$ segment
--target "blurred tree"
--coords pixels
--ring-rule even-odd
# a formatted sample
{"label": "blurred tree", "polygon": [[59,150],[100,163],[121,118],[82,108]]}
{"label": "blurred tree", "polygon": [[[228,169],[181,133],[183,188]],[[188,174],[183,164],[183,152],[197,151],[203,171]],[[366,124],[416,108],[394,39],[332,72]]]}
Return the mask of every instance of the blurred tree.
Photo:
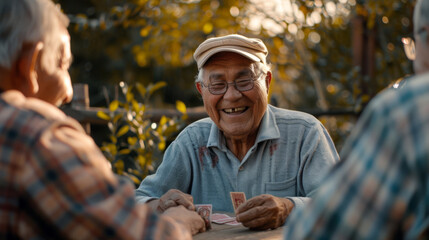
{"label": "blurred tree", "polygon": [[[76,59],[71,70],[73,80],[97,85],[101,83],[138,82],[144,83],[165,81],[167,86],[158,97],[158,106],[165,106],[181,99],[189,107],[202,105],[193,86],[193,81],[196,70],[192,55],[198,44],[209,37],[233,33],[238,33],[263,38],[269,49],[269,59],[273,66],[274,79],[271,96],[279,107],[309,111],[316,110],[351,110],[359,113],[369,100],[388,85],[399,78],[412,73],[411,63],[405,58],[400,37],[412,35],[412,10],[415,1],[401,0],[384,1],[372,0],[216,0],[119,0],[97,1],[57,0],[71,19],[72,49]],[[338,147],[353,126],[353,115],[343,118],[328,118],[322,119],[329,129]],[[90,96],[95,101],[104,97],[94,93]]]}

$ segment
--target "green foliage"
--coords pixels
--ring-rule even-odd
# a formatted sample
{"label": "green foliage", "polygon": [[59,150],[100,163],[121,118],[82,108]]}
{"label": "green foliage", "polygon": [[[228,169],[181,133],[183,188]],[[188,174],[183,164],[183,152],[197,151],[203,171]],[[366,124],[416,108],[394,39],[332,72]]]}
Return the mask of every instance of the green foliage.
{"label": "green foliage", "polygon": [[[108,113],[100,111],[97,114],[100,118],[108,121],[108,127],[110,131],[110,142],[104,142],[101,148],[107,159],[111,162],[113,170],[115,173],[129,177],[137,186],[148,174],[153,172],[162,160],[162,156],[169,140],[184,126],[187,116],[185,103],[177,100],[176,109],[181,113],[181,117],[169,118],[163,115],[157,124],[151,120],[151,116],[148,114],[149,106],[149,98],[153,93],[166,85],[165,82],[159,82],[155,84],[150,84],[146,87],[138,83],[133,87],[121,82],[120,86],[125,97],[125,101],[114,100],[109,104]],[[142,102],[137,100],[142,98]]]}

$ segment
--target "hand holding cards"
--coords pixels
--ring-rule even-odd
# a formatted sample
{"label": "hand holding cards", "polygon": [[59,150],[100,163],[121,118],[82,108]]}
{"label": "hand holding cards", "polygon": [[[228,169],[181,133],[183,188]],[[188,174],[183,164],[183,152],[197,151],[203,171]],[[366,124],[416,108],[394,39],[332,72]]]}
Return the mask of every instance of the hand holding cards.
{"label": "hand holding cards", "polygon": [[212,204],[195,204],[196,210],[197,213],[204,219],[207,231],[209,229],[211,229],[211,224],[212,208]]}
{"label": "hand holding cards", "polygon": [[235,212],[237,208],[246,201],[246,197],[244,193],[245,192],[230,192],[230,195],[232,203],[234,210]]}

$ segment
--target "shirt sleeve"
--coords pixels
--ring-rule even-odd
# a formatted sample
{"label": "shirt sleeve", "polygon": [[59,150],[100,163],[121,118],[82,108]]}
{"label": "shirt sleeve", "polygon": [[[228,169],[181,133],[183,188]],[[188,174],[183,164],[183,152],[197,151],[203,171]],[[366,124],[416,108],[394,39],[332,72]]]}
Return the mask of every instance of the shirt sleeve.
{"label": "shirt sleeve", "polygon": [[287,197],[295,204],[294,211],[304,208],[308,204],[318,188],[321,186],[323,180],[331,168],[340,160],[334,144],[326,129],[319,123],[309,129],[308,133],[303,142],[301,148],[301,162],[298,173],[297,182],[298,196],[294,197]]}
{"label": "shirt sleeve", "polygon": [[190,159],[192,158],[190,153],[182,147],[179,138],[173,141],[167,149],[164,155],[162,163],[158,168],[155,174],[146,177],[135,192],[136,201],[143,203],[155,198],[159,198],[170,189],[177,189],[185,193],[189,193],[192,179],[192,168]]}
{"label": "shirt sleeve", "polygon": [[28,152],[26,165],[22,167],[19,180],[23,194],[22,201],[24,206],[28,206],[41,221],[40,226],[47,229],[54,236],[76,239],[176,239],[181,236],[185,239],[191,239],[191,235],[170,218],[152,212],[148,206],[136,204],[134,197],[134,187],[129,181],[117,178],[112,172],[109,164],[91,138],[86,135],[74,121],[54,122],[40,134],[32,149]]}
{"label": "shirt sleeve", "polygon": [[415,171],[416,169],[404,161],[405,155],[401,147],[407,140],[407,136],[399,132],[404,131],[404,126],[398,127],[392,120],[392,116],[370,105],[359,121],[354,131],[349,138],[341,153],[342,161],[336,165],[317,192],[311,203],[306,208],[293,213],[285,230],[285,239],[377,239],[404,238],[396,234],[401,232],[401,222],[403,223],[412,216],[407,216],[408,208],[414,204],[409,204],[415,197],[417,185],[413,178],[418,175]]}

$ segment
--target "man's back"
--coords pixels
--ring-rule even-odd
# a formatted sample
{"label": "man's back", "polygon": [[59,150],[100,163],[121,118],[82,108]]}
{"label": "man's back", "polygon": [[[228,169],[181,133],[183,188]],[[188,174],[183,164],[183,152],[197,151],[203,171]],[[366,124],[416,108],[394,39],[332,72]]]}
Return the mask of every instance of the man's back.
{"label": "man's back", "polygon": [[429,235],[429,134],[429,73],[409,80],[409,84],[400,90],[387,90],[371,102],[340,154],[343,159],[329,175],[328,179],[324,182],[311,205],[305,211],[295,213],[289,224],[285,239],[427,239]]}
{"label": "man's back", "polygon": [[[130,238],[139,238],[148,234],[152,234],[156,223],[157,215],[152,213],[146,216],[139,214],[150,210],[143,206],[134,205],[133,185],[128,182],[118,182],[109,168],[108,164],[91,139],[83,133],[82,127],[75,121],[68,118],[56,108],[42,101],[23,97],[21,93],[14,91],[8,91],[0,96],[0,238],[20,238],[27,239],[36,237],[62,239],[66,236],[73,238],[90,239],[115,237]],[[143,225],[148,225],[146,230]],[[139,219],[144,221],[134,221]]]}

